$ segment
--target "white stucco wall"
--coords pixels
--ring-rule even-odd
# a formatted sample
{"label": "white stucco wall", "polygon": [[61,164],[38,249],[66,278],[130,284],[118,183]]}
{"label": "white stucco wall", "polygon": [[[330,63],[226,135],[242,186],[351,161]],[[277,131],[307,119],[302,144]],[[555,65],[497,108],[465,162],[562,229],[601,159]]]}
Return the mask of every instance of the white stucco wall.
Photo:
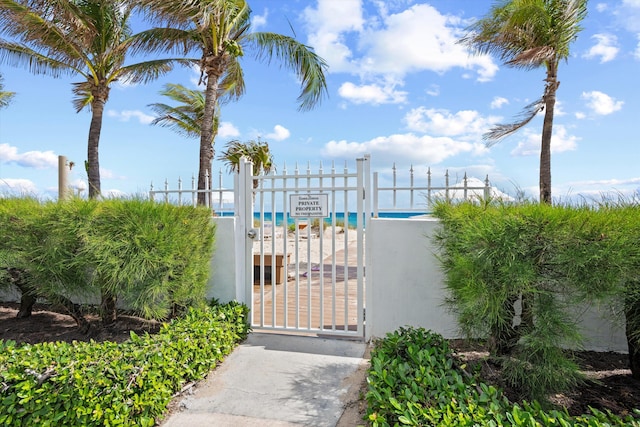
{"label": "white stucco wall", "polygon": [[215,250],[210,265],[211,272],[208,284],[206,298],[217,298],[222,304],[236,299],[236,247],[235,238],[236,218],[232,217],[214,217],[213,220],[216,225]]}
{"label": "white stucco wall", "polygon": [[373,218],[368,222],[366,232],[366,251],[367,255],[366,280],[366,338],[380,337],[401,327],[409,325],[429,329],[448,338],[458,337],[456,320],[443,305],[446,293],[443,284],[443,276],[437,260],[433,255],[436,249],[429,238],[439,223],[434,218],[398,219]]}
{"label": "white stucco wall", "polygon": [[585,338],[584,347],[588,350],[601,352],[605,351],[628,352],[628,346],[625,333],[625,327],[624,316],[621,311],[615,319],[611,314],[611,308],[605,305],[600,306],[593,306],[584,308],[579,314],[580,322],[580,331]]}
{"label": "white stucco wall", "polygon": [[[403,326],[425,327],[448,338],[460,338],[456,320],[444,305],[446,294],[443,274],[435,254],[437,249],[432,242],[432,235],[440,223],[434,218],[424,216],[405,219],[372,218],[367,224],[366,239],[367,264],[366,269],[366,339],[378,338]],[[611,319],[607,307],[580,308],[580,328],[585,338],[584,345],[586,350],[628,352],[622,318]]]}

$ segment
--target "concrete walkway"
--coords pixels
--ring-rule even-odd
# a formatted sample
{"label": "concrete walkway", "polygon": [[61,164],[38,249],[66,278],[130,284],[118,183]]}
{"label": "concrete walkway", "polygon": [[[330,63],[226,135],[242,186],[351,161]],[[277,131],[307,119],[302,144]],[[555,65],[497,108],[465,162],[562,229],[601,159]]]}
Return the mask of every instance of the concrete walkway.
{"label": "concrete walkway", "polygon": [[367,363],[364,357],[367,345],[363,342],[302,336],[293,336],[268,333],[251,333],[246,341],[233,351],[221,365],[196,387],[194,392],[182,399],[179,411],[173,413],[162,423],[163,427],[190,427],[209,426],[222,427],[269,426],[278,427],[293,426],[336,427],[349,401],[357,400],[358,386]]}

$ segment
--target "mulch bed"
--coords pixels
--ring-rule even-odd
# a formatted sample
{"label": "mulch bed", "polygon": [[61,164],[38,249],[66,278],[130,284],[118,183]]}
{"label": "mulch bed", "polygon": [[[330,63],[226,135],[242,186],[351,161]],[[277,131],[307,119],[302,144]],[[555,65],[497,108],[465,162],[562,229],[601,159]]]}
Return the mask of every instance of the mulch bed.
{"label": "mulch bed", "polygon": [[[589,413],[589,406],[604,412],[609,411],[620,416],[633,415],[640,419],[633,411],[640,408],[640,381],[636,380],[631,376],[628,355],[614,352],[577,351],[572,353],[580,370],[586,377],[585,383],[568,393],[558,394],[549,397],[550,402],[561,408],[565,408],[570,415],[577,415]],[[502,389],[507,397],[512,402],[522,401],[522,394],[515,388],[506,383],[503,379],[500,365],[490,360],[485,347],[480,343],[472,343],[462,340],[451,340],[450,345],[461,364],[465,362],[467,372],[478,372],[485,383],[494,385]]]}

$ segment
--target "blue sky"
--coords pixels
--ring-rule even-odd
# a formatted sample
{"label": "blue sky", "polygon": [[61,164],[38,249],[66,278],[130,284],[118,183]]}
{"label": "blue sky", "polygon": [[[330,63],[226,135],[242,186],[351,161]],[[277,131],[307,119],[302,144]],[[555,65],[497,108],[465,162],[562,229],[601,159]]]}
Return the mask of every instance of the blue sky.
{"label": "blue sky", "polygon": [[[296,101],[300,87],[293,74],[275,62],[268,64],[254,61],[249,53],[243,60],[247,93],[240,101],[222,106],[222,123],[215,147],[219,154],[230,139],[245,141],[258,138],[269,143],[279,169],[320,165],[355,166],[355,158],[371,154],[373,171],[378,171],[382,182],[388,182],[394,162],[402,178],[413,164],[417,179],[423,179],[429,166],[436,182],[448,170],[452,180],[461,180],[464,173],[484,179],[487,174],[493,186],[513,195],[518,188],[537,200],[541,115],[518,133],[487,149],[481,137],[493,124],[511,120],[525,105],[542,95],[544,70],[515,70],[504,67],[495,57],[471,55],[456,42],[470,22],[486,14],[494,1],[466,0],[415,1],[409,0],[250,0],[254,30],[294,35],[328,61],[328,96],[314,111],[298,112]],[[590,1],[589,12],[567,63],[560,63],[558,99],[552,143],[552,179],[554,199],[583,195],[591,197],[610,192],[632,195],[640,189],[640,147],[637,126],[640,115],[640,0]],[[76,188],[87,189],[84,168],[90,112],[74,113],[70,84],[78,79],[30,75],[26,70],[0,65],[6,90],[17,92],[13,104],[0,111],[0,192],[26,192],[55,198],[57,194],[57,155],[65,155],[78,166],[71,171],[70,181]],[[195,88],[199,74],[183,67],[149,85],[113,85],[105,111],[100,147],[102,193],[146,194],[152,181],[157,188],[167,179],[174,188],[180,176],[187,186],[198,169],[198,141],[183,138],[169,129],[149,125],[154,116],[148,104],[168,101],[158,94],[165,83],[178,83]],[[214,170],[223,169],[226,187],[232,182],[220,162],[214,162]]]}

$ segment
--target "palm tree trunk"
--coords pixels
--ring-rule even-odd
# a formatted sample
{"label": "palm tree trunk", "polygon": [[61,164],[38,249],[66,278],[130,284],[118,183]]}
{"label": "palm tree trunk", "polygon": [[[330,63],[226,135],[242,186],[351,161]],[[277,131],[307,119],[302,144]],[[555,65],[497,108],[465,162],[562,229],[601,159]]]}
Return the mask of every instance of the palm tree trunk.
{"label": "palm tree trunk", "polygon": [[[99,143],[104,109],[109,89],[104,87],[102,91],[98,90],[94,93],[94,100],[92,103],[92,118],[90,126],[88,145],[88,165],[87,169],[89,186],[89,198],[93,199],[98,197],[101,193],[101,187],[99,165]],[[103,289],[101,292],[101,319],[104,325],[110,325],[114,323],[117,317],[116,306],[116,297],[110,291]]]}
{"label": "palm tree trunk", "polygon": [[541,142],[539,187],[540,191],[540,202],[550,204],[552,200],[551,195],[551,141],[553,129],[553,123],[554,111],[556,100],[556,93],[559,83],[557,80],[557,62],[553,61],[547,67],[547,75],[544,99],[545,103],[545,111]]}
{"label": "palm tree trunk", "polygon": [[[217,98],[218,82],[219,76],[212,72],[207,74],[207,86],[205,92],[205,103],[201,129],[199,166],[198,183],[198,190],[204,190],[207,185],[207,172],[211,183],[211,174],[212,162],[214,155],[213,141],[214,135],[214,124],[215,110],[217,103]],[[206,194],[202,193],[198,193],[198,205],[206,205]]]}
{"label": "palm tree trunk", "polygon": [[99,165],[99,143],[105,102],[106,98],[96,96],[92,104],[92,116],[89,133],[88,142],[88,152],[87,157],[88,163],[87,168],[89,192],[89,198],[93,199],[98,197],[101,192],[101,187]]}

